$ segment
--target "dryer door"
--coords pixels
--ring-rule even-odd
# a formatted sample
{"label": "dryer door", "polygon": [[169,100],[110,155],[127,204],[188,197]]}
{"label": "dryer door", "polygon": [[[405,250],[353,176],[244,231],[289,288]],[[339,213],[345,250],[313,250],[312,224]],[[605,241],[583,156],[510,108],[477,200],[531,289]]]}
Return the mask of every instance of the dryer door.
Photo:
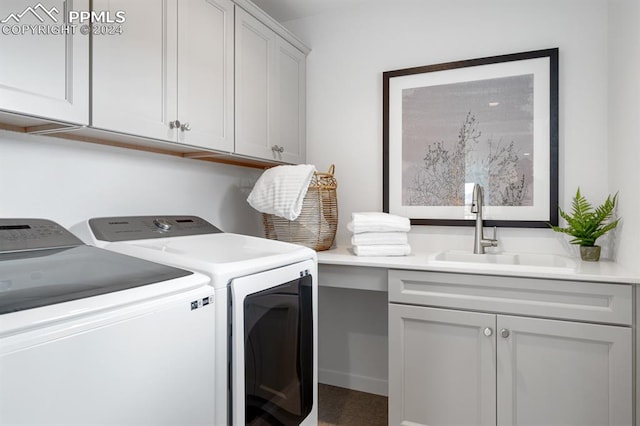
{"label": "dryer door", "polygon": [[272,425],[300,425],[311,414],[314,404],[315,383],[314,376],[314,338],[313,277],[310,262],[294,265],[234,280],[232,286],[234,312],[232,352],[233,402],[233,424]]}

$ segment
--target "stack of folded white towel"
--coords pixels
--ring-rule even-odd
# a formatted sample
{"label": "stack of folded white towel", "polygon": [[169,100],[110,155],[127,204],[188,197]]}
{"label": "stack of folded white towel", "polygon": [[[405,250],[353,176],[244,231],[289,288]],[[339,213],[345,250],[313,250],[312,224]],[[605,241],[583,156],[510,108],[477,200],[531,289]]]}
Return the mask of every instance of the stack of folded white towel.
{"label": "stack of folded white towel", "polygon": [[410,222],[408,218],[379,212],[360,212],[352,214],[352,221],[346,226],[353,234],[351,241],[353,252],[359,256],[403,256],[411,253],[411,248],[408,242],[408,238],[407,234],[410,229]]}

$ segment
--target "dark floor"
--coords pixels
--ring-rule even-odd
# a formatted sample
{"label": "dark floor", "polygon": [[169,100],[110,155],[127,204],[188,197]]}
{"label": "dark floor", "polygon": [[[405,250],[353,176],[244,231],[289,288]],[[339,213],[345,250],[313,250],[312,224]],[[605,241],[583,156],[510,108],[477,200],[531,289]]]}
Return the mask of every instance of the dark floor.
{"label": "dark floor", "polygon": [[318,406],[319,412],[319,426],[386,426],[388,423],[388,413],[387,397],[351,390],[323,384],[319,384],[318,396],[319,400]]}

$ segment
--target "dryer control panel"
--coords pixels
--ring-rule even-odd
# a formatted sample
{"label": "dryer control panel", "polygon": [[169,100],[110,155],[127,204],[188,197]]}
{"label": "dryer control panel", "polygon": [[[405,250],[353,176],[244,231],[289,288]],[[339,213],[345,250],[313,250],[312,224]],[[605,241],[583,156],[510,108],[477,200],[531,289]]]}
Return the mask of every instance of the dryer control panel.
{"label": "dryer control panel", "polygon": [[95,218],[89,220],[89,225],[93,233],[98,240],[112,242],[140,240],[157,238],[187,236],[220,233],[221,230],[200,217],[194,216],[132,216],[130,217],[117,217]]}

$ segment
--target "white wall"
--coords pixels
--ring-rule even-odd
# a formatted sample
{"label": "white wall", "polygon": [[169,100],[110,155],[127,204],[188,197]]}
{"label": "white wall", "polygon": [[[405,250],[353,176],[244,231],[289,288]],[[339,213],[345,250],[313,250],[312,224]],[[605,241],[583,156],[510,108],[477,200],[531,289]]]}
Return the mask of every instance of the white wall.
{"label": "white wall", "polygon": [[635,0],[611,0],[609,12],[609,88],[610,92],[609,101],[609,170],[610,188],[611,192],[619,191],[618,215],[623,218],[617,234],[616,260],[640,274],[640,264],[637,257],[637,242],[640,235],[640,223],[638,219],[640,210],[640,142],[638,138],[638,125],[640,117],[640,4]]}
{"label": "white wall", "polygon": [[[350,236],[345,227],[353,211],[382,210],[382,73],[389,70],[554,47],[559,47],[559,116],[559,188],[560,206],[568,210],[577,186],[593,203],[600,203],[610,193],[620,189],[620,212],[625,218],[622,236],[608,245],[620,247],[616,252],[605,247],[604,256],[619,254],[624,264],[640,272],[631,241],[639,237],[637,213],[640,201],[633,198],[639,193],[638,148],[633,125],[640,122],[638,103],[638,15],[635,0],[368,0],[350,8],[287,22],[286,26],[312,48],[308,61],[307,147],[308,161],[322,169],[335,162],[340,213],[339,244],[348,244]],[[320,292],[320,334],[323,345],[336,349],[327,354],[322,352],[319,360],[320,378],[322,382],[380,393],[381,372],[387,371],[385,334],[387,312],[376,303],[363,307],[363,292],[332,290]],[[498,229],[501,249],[578,254],[566,238],[547,229],[506,229]],[[450,248],[471,250],[473,239],[471,227],[439,227],[413,226],[410,239],[413,247],[432,251]],[[336,311],[351,306],[371,320],[364,338],[361,323],[348,315],[338,315]],[[612,97],[630,92],[621,103]],[[618,9],[611,4],[617,1],[625,4]],[[614,87],[610,106],[609,83]],[[618,20],[626,22],[618,31]],[[610,48],[613,62],[607,63]]]}
{"label": "white wall", "polygon": [[244,201],[261,171],[247,168],[213,163],[55,138],[0,131],[0,217],[37,217],[51,219],[67,227],[89,218],[98,216],[191,214],[201,216],[226,231],[255,235],[263,235],[259,215]]}
{"label": "white wall", "polygon": [[[560,142],[560,203],[563,208],[570,208],[570,199],[578,185],[589,198],[599,203],[608,193],[607,48],[607,0],[485,0],[371,0],[350,8],[284,23],[288,28],[312,48],[308,61],[307,149],[308,161],[322,169],[336,163],[340,217],[338,243],[348,244],[349,235],[345,227],[353,211],[382,210],[382,72],[402,68],[554,47],[560,48]],[[546,229],[500,229],[499,238],[505,250],[517,249],[526,241],[528,250],[564,253],[575,248],[568,245],[563,237]],[[472,249],[472,228],[413,227],[412,245],[438,249],[449,248],[451,244]]]}
{"label": "white wall", "polygon": [[388,367],[388,296],[386,292],[325,287],[320,287],[318,292],[319,304],[319,329],[318,342],[319,376],[320,382],[351,389],[360,390],[381,395],[387,395]]}

